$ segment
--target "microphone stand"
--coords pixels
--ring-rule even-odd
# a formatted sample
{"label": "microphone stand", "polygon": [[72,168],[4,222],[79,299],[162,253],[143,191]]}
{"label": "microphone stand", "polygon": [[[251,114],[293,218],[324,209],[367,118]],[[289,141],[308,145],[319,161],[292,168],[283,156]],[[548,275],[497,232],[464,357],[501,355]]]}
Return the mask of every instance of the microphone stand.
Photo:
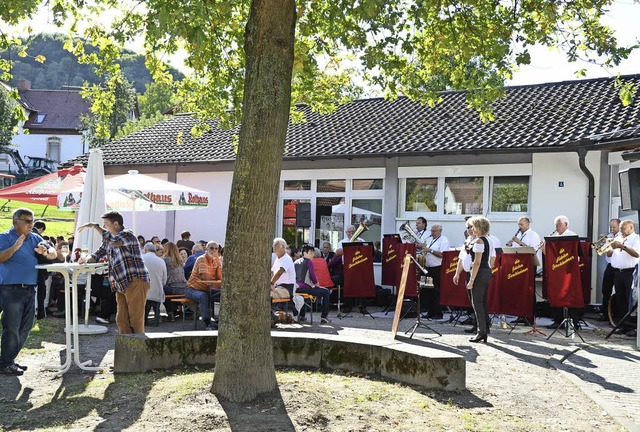
{"label": "microphone stand", "polygon": [[[422,322],[421,318],[420,307],[420,287],[418,284],[417,295],[417,309],[416,320],[412,327],[405,332],[405,334],[411,332],[409,339],[411,339],[418,328],[424,328],[433,332],[441,336],[443,335],[436,330]],[[427,271],[417,262],[416,258],[410,255],[410,257],[419,270],[426,275]]]}

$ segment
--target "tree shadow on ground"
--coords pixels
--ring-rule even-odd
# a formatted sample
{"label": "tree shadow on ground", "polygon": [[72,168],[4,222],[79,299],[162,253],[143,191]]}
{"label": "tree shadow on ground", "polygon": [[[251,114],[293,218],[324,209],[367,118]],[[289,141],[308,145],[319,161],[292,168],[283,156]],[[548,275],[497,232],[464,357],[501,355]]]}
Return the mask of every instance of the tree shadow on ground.
{"label": "tree shadow on ground", "polygon": [[[253,401],[240,403],[218,399],[219,404],[221,405],[226,414],[231,431],[236,432],[253,432],[257,430],[263,431],[292,432],[296,429],[287,411],[287,408],[278,387],[274,391],[260,394]],[[321,430],[329,424],[329,419],[317,418],[315,426]]]}
{"label": "tree shadow on ground", "polygon": [[[398,334],[396,337],[397,341],[408,344],[418,346],[444,351],[464,357],[466,361],[473,362],[473,363],[477,362],[478,354],[477,350],[471,346],[462,346],[452,345],[439,341],[437,335],[433,335],[433,337],[426,339],[421,337],[415,338],[410,338],[407,336]],[[415,333],[419,336],[424,336],[424,333]]]}

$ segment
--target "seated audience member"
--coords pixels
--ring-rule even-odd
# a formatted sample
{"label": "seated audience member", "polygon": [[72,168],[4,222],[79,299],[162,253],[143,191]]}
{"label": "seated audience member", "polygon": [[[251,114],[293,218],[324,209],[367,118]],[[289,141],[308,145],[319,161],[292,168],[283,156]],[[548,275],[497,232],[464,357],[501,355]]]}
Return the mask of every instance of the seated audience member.
{"label": "seated audience member", "polygon": [[200,243],[195,243],[192,249],[192,253],[185,262],[184,267],[185,276],[188,280],[191,274],[194,265],[197,258],[205,253],[204,248]]}
{"label": "seated audience member", "polygon": [[160,303],[165,301],[164,286],[167,279],[167,269],[164,260],[156,255],[156,245],[150,243],[146,243],[143,248],[142,258],[149,274],[150,280],[150,288],[147,294],[145,308],[145,324],[147,324],[149,311],[152,309],[154,310],[154,326],[158,326],[160,319]]}
{"label": "seated audience member", "polygon": [[219,300],[222,274],[222,267],[221,267],[218,253],[219,247],[218,243],[212,241],[207,244],[205,253],[197,258],[192,271],[185,290],[185,295],[196,302],[199,306],[201,317],[205,325],[205,330],[213,330],[217,329],[217,323],[211,321],[211,313],[210,306],[212,300]]}
{"label": "seated audience member", "polygon": [[[176,244],[172,242],[168,242],[165,246],[163,259],[165,262],[167,269],[167,280],[164,287],[165,295],[185,294],[186,285],[187,281],[185,277],[183,263]],[[170,299],[166,299],[164,304],[167,312],[167,320],[171,322],[175,321],[175,313],[176,305]]]}
{"label": "seated audience member", "polygon": [[[285,240],[281,238],[275,238],[273,242],[272,269],[270,284],[271,294],[273,298],[291,298],[294,305],[293,312],[294,317],[298,317],[298,312],[304,307],[304,301],[301,296],[294,296],[294,289],[296,281],[295,267],[290,255],[287,252],[287,245]],[[305,321],[304,316],[298,321]],[[285,296],[284,290],[286,290],[288,296]]]}
{"label": "seated audience member", "polygon": [[185,248],[189,251],[191,251],[195,243],[194,242],[190,240],[191,235],[189,231],[183,231],[181,234],[181,239],[176,242],[176,246],[180,249],[181,248]]}
{"label": "seated audience member", "polygon": [[[301,250],[302,257],[294,262],[297,286],[296,293],[309,294],[320,298],[322,302],[321,323],[326,324],[331,322],[328,318],[330,295],[330,290],[318,285],[318,281],[312,260],[315,254],[314,246],[310,245],[304,245]],[[305,318],[305,308],[303,307],[300,312],[300,318]]]}
{"label": "seated audience member", "polygon": [[137,237],[140,247],[143,247],[146,242],[146,241],[144,237],[145,236],[139,235]]}
{"label": "seated audience member", "polygon": [[117,310],[117,306],[115,292],[111,290],[111,287],[109,282],[108,273],[103,274],[92,274],[92,293],[96,298],[100,300],[99,305],[99,311],[95,319],[99,324],[109,324],[111,321],[111,315],[115,314]]}
{"label": "seated audience member", "polygon": [[164,246],[165,244],[169,242],[170,241],[166,238],[163,238],[160,242],[160,244]]}
{"label": "seated audience member", "polygon": [[181,259],[183,267],[186,262],[186,261],[190,254],[190,251],[185,248],[179,248],[179,255]]}

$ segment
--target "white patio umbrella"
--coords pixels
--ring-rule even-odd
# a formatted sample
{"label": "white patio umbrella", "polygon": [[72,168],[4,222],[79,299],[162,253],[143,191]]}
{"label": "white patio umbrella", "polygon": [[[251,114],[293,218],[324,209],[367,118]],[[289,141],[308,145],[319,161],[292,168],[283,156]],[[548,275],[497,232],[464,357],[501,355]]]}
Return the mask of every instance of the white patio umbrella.
{"label": "white patio umbrella", "polygon": [[[136,221],[136,212],[153,210],[158,211],[189,210],[209,207],[209,193],[204,191],[140,174],[137,170],[130,170],[127,174],[111,178],[104,181],[104,188],[106,192],[106,207],[113,210],[132,212],[132,228],[135,232]],[[59,196],[58,207],[62,209],[76,209],[85,200],[79,190]]]}
{"label": "white patio umbrella", "polygon": [[[100,221],[102,216],[106,210],[104,182],[104,172],[102,155],[102,151],[98,149],[94,149],[90,151],[89,158],[82,195],[84,198],[81,202],[77,213],[76,226],[74,237],[74,247],[80,247],[84,250],[85,248],[90,253],[96,250],[102,243],[102,237],[93,229],[84,229],[82,232],[78,231],[78,227],[86,223]],[[87,273],[87,278],[85,298],[85,319],[84,326],[78,327],[78,334],[97,334],[106,333],[108,329],[103,326],[89,324],[89,307],[91,287],[91,275]],[[77,287],[73,287],[74,304],[76,303],[77,291]]]}
{"label": "white patio umbrella", "polygon": [[[381,214],[368,210],[353,206],[351,209],[351,213],[354,214],[378,216],[382,216]],[[341,213],[346,214],[348,210],[348,206],[345,204],[338,204],[332,206],[332,213]]]}
{"label": "white patio umbrella", "polygon": [[106,211],[106,200],[104,184],[104,171],[102,155],[102,151],[98,149],[93,149],[90,152],[85,181],[82,192],[83,199],[80,202],[76,225],[74,244],[81,247],[87,247],[90,252],[94,251],[102,244],[102,239],[95,229],[86,229],[81,232],[77,231],[77,227],[90,222],[95,222],[100,223],[101,217]]}

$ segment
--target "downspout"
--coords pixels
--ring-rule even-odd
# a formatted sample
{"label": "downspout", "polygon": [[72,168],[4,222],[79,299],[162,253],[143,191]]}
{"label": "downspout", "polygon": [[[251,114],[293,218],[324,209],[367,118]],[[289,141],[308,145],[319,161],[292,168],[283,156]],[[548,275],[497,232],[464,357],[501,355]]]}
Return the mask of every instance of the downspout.
{"label": "downspout", "polygon": [[593,229],[594,231],[593,221],[594,217],[595,195],[595,180],[593,175],[587,167],[585,162],[587,151],[583,146],[576,147],[579,158],[579,164],[580,168],[587,178],[588,182],[588,197],[587,220],[587,236],[591,242],[594,238]]}

